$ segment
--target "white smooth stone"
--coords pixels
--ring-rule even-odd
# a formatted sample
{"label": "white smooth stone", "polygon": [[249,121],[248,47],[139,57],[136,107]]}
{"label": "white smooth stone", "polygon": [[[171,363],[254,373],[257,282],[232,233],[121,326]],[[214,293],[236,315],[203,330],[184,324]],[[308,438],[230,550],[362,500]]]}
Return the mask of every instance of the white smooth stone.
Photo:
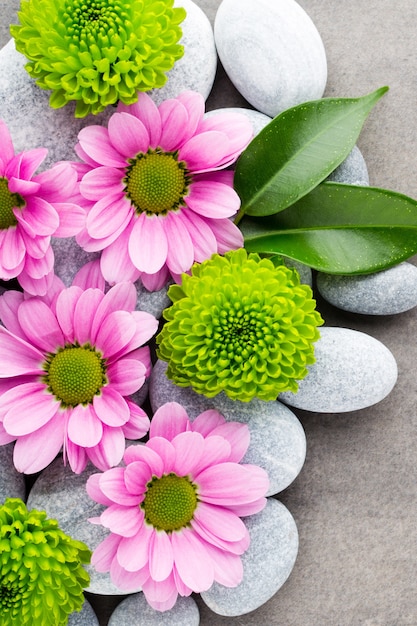
{"label": "white smooth stone", "polygon": [[216,583],[207,591],[201,593],[201,597],[210,609],[219,615],[228,616],[240,616],[255,610],[269,600],[280,588],[288,578],[294,566],[298,551],[298,533],[295,521],[286,507],[279,501],[269,498],[266,507],[259,513],[243,519],[249,531],[251,540],[249,548],[242,556],[244,573],[242,582],[236,588],[228,588]]}
{"label": "white smooth stone", "polygon": [[164,612],[160,612],[153,609],[147,602],[143,593],[138,593],[130,596],[121,602],[116,608],[112,614],[107,626],[198,626],[200,621],[199,612],[198,608],[194,600],[190,597],[182,597],[178,596],[176,603],[172,609]]}
{"label": "white smooth stone", "polygon": [[335,413],[359,410],[377,403],[387,396],[393,388],[397,379],[397,365],[394,357],[387,347],[378,340],[365,333],[350,329],[335,327],[323,327],[319,329],[321,337],[315,344],[315,352],[316,362],[308,368],[310,373],[299,384],[298,393],[286,392],[280,394],[279,400],[291,406],[310,411],[325,413]]}
{"label": "white smooth stone", "polygon": [[317,288],[323,298],[333,305],[343,310],[361,314],[376,315],[390,315],[405,312],[417,306],[417,267],[410,263],[405,262],[386,270],[371,274],[354,276],[343,276],[320,273],[317,274]]}
{"label": "white smooth stone", "polygon": [[273,117],[286,109],[306,101],[321,98],[325,89],[327,77],[327,65],[325,52],[322,40],[312,20],[295,0],[223,0],[217,12],[214,27],[214,33],[218,54],[228,76],[238,90],[250,104],[263,113]]}
{"label": "white smooth stone", "polygon": [[167,83],[161,88],[148,93],[156,103],[160,104],[163,100],[176,97],[185,90],[192,90],[201,93],[206,101],[213,85],[217,67],[217,54],[214,39],[213,29],[207,16],[192,0],[176,0],[174,6],[186,8],[187,16],[181,24],[183,35],[180,42],[184,47],[184,55],[175,64],[167,75]]}

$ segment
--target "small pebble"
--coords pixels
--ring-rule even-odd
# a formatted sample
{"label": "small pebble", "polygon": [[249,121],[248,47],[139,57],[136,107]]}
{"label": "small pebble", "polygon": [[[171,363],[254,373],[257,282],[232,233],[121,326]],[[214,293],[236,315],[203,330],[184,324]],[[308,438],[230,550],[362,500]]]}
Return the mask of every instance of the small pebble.
{"label": "small pebble", "polygon": [[295,0],[282,1],[270,0],[223,0],[217,12],[214,27],[214,35],[218,53],[226,73],[239,92],[256,109],[271,117],[275,116],[286,109],[306,101],[321,98],[324,92],[327,78],[327,63],[323,42],[312,20]]}
{"label": "small pebble", "polygon": [[71,614],[68,619],[68,626],[99,626],[99,622],[97,617],[93,609],[86,599],[80,612],[75,612]]}
{"label": "small pebble", "polygon": [[389,269],[368,275],[346,276],[317,273],[317,288],[320,294],[331,304],[343,310],[361,314],[374,315],[390,315],[405,312],[417,306],[417,267],[410,263],[404,262]]}
{"label": "small pebble", "polygon": [[26,500],[26,490],[24,474],[18,472],[15,468],[13,462],[13,453],[14,443],[11,443],[0,446],[0,505],[2,505],[7,498],[19,498],[24,501]]}
{"label": "small pebble", "polygon": [[251,542],[249,548],[242,556],[244,573],[242,582],[236,588],[228,588],[215,582],[208,591],[201,593],[202,599],[213,612],[225,616],[240,616],[255,610],[266,602],[278,591],[288,578],[294,566],[298,551],[298,534],[296,524],[288,509],[280,502],[268,497],[267,505],[260,513],[244,518],[246,524],[250,534]]}
{"label": "small pebble", "polygon": [[198,608],[194,600],[190,597],[178,597],[177,601],[173,608],[164,612],[154,610],[147,602],[143,593],[133,594],[121,602],[116,608],[112,614],[107,626],[198,626],[200,621],[199,612]]}
{"label": "small pebble", "polygon": [[337,413],[359,410],[377,403],[387,396],[393,388],[397,379],[397,365],[394,357],[385,345],[368,334],[347,328],[331,327],[323,327],[319,329],[321,337],[315,344],[316,363],[308,367],[310,373],[299,384],[298,393],[286,392],[280,394],[279,400],[293,407],[321,413]]}
{"label": "small pebble", "polygon": [[363,155],[357,146],[355,146],[343,162],[328,176],[327,180],[330,181],[354,185],[365,186],[369,186],[369,179],[368,170]]}

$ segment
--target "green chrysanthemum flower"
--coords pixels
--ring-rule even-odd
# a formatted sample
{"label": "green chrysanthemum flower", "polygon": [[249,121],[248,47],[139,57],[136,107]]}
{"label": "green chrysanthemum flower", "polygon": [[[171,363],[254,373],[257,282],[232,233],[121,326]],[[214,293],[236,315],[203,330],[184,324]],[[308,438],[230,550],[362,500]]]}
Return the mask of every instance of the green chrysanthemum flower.
{"label": "green chrysanthemum flower", "polygon": [[310,286],[301,285],[297,272],[282,265],[275,266],[272,261],[239,249],[221,256],[216,254],[209,260],[193,266],[191,276],[183,275],[182,285],[172,285],[167,293],[174,304],[163,312],[167,321],[157,338],[159,358],[168,362],[167,376],[181,387],[191,386],[196,392],[212,397],[222,391],[232,399],[248,401],[256,397],[267,401],[275,399],[280,392],[298,390],[298,382],[308,374],[307,365],[314,363],[314,342],[320,337],[317,328],[323,321],[315,306]]}
{"label": "green chrysanthemum flower", "polygon": [[20,499],[9,498],[0,509],[0,623],[6,626],[64,626],[68,621],[68,617],[72,612],[81,610],[84,601],[83,590],[89,583],[89,576],[81,564],[90,562],[91,552],[84,543],[74,540],[59,529],[57,520],[47,519],[45,511],[29,510]]}
{"label": "green chrysanthemum flower", "polygon": [[166,74],[183,54],[183,46],[177,43],[183,34],[179,25],[186,16],[184,8],[173,8],[173,0],[22,0],[18,16],[21,24],[11,26],[11,33],[15,40],[16,48],[29,59],[26,69],[40,87],[52,91],[50,105],[55,108],[63,107],[68,101],[77,100],[75,117],[83,117],[89,113],[98,113],[106,107],[119,101],[129,105],[137,101],[139,91],[146,91],[163,86],[166,81]]}

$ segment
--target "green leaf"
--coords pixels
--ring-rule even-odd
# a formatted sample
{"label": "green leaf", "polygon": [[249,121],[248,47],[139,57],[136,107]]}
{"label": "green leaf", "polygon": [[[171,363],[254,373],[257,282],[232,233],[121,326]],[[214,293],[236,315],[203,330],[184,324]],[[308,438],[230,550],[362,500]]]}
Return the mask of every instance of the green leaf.
{"label": "green leaf", "polygon": [[270,215],[283,210],[309,192],[327,177],[347,156],[355,144],[365,120],[372,108],[389,87],[382,87],[371,94],[358,98],[326,98],[301,104],[285,111],[272,120],[252,141],[240,156],[235,169],[234,186],[241,199],[241,208],[236,220],[236,224],[244,214],[258,216]]}
{"label": "green leaf", "polygon": [[323,272],[338,274],[359,274],[370,273],[384,269],[400,262],[417,253],[417,201],[396,192],[382,189],[326,182],[321,184],[291,207],[273,216],[262,218],[245,218],[240,227],[245,237],[245,248],[251,252],[281,254]]}

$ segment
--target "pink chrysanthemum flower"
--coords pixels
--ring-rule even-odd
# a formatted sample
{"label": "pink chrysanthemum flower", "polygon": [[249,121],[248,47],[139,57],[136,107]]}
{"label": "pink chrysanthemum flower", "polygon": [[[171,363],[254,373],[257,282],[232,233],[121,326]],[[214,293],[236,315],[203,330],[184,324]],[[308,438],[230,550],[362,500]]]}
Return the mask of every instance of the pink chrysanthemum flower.
{"label": "pink chrysanthemum flower", "polygon": [[125,448],[125,437],[136,440],[146,434],[149,424],[146,414],[129,397],[142,386],[150,370],[150,355],[148,346],[141,347],[157,330],[157,321],[152,315],[134,310],[137,296],[135,286],[130,283],[119,283],[105,294],[99,289],[82,289],[75,285],[61,291],[50,306],[38,296],[28,299],[19,292],[7,291],[0,299],[0,318],[5,326],[0,326],[0,445],[16,440],[13,461],[20,472],[33,473],[45,468],[63,448],[64,455],[74,472],[81,473],[89,460],[102,471],[119,464]]}
{"label": "pink chrysanthemum flower", "polygon": [[35,176],[35,172],[47,155],[47,151],[44,147],[15,154],[11,136],[5,123],[0,120],[0,278],[7,280],[17,277],[23,288],[31,294],[44,295],[51,285],[53,274],[54,255],[50,243],[51,236],[60,237],[74,236],[79,232],[85,221],[85,211],[70,200],[77,190],[77,172],[70,163],[61,163]]}
{"label": "pink chrysanthemum flower", "polygon": [[145,286],[151,290],[160,289],[171,275],[175,278],[188,271],[195,261],[202,262],[216,252],[221,253],[243,246],[242,234],[229,218],[238,212],[240,200],[233,188],[233,171],[217,171],[232,164],[251,139],[254,130],[246,116],[236,113],[223,113],[204,119],[204,98],[196,92],[185,92],[177,98],[166,100],[158,108],[147,94],[140,94],[138,102],[132,105],[119,104],[118,111],[111,116],[107,128],[94,125],[80,130],[76,153],[85,162],[79,166],[81,201],[88,212],[85,229],[77,236],[78,243],[87,251],[102,251],[101,268],[104,276],[111,285],[125,278],[134,281],[140,276]]}
{"label": "pink chrysanthemum flower", "polygon": [[257,466],[240,463],[249,445],[249,431],[246,425],[234,422],[228,422],[215,410],[205,411],[191,423],[183,407],[175,402],[165,404],[157,410],[151,422],[150,437],[146,444],[127,447],[124,457],[125,467],[119,467],[89,477],[86,490],[93,499],[107,507],[100,517],[89,520],[110,529],[111,533],[96,549],[91,562],[99,572],[109,571],[115,585],[127,593],[142,588],[148,603],[156,610],[168,610],[175,604],[178,594],[184,596],[209,589],[214,581],[231,588],[240,583],[243,573],[241,556],[248,547],[250,539],[246,526],[240,518],[260,511],[266,504],[265,494],[269,483],[266,472]]}

